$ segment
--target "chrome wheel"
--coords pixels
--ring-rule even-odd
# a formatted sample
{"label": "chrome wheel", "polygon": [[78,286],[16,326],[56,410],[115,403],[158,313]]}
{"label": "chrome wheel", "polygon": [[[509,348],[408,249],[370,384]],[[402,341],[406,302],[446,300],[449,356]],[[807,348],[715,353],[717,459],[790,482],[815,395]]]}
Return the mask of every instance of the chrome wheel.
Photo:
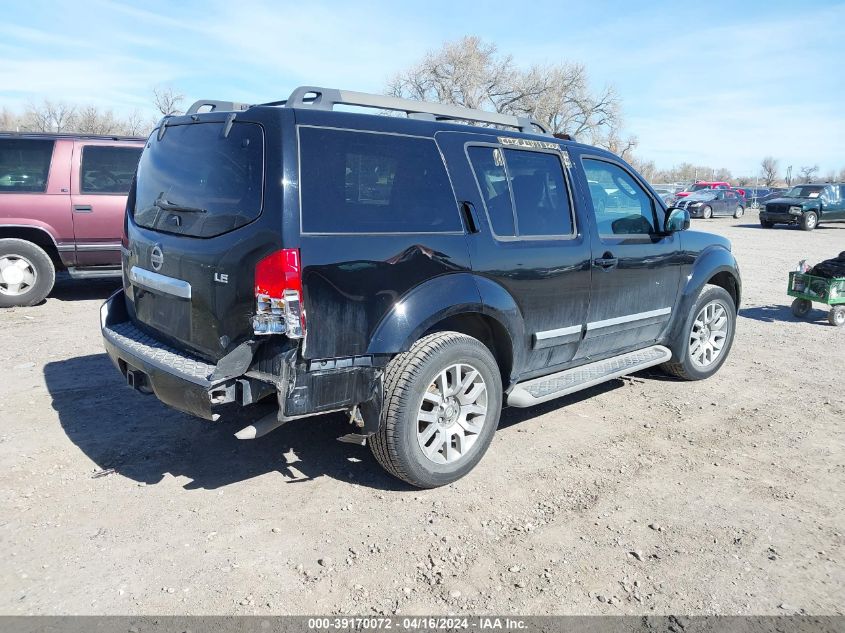
{"label": "chrome wheel", "polygon": [[423,395],[417,418],[417,441],[425,457],[436,464],[452,464],[468,454],[481,432],[487,416],[488,393],[484,379],[476,368],[467,364],[455,364],[443,370],[432,382]]}
{"label": "chrome wheel", "polygon": [[12,296],[19,296],[28,292],[35,284],[37,280],[37,273],[35,268],[29,260],[21,256],[12,254],[0,257],[0,293]]}
{"label": "chrome wheel", "polygon": [[737,206],[735,210],[734,217],[738,219],[742,217],[744,213],[744,208],[741,206]]}
{"label": "chrome wheel", "polygon": [[706,368],[713,364],[719,357],[725,344],[728,339],[730,322],[726,307],[720,301],[712,301],[704,306],[695,317],[689,339],[689,352],[691,360],[697,367]]}
{"label": "chrome wheel", "polygon": [[817,216],[813,213],[808,213],[805,219],[805,226],[809,229],[815,228],[817,221]]}

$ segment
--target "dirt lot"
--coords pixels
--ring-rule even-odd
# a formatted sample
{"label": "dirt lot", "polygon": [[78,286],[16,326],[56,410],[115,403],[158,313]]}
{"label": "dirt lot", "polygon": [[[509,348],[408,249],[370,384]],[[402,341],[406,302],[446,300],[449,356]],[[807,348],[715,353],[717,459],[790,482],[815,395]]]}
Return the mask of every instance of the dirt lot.
{"label": "dirt lot", "polygon": [[0,312],[0,614],[166,614],[419,613],[617,614],[621,613],[840,614],[845,610],[845,432],[845,330],[832,328],[818,309],[809,323],[793,319],[785,291],[787,273],[799,259],[820,260],[845,250],[845,225],[823,226],[811,234],[789,229],[761,230],[751,213],[744,218],[693,222],[731,238],[744,275],[745,292],[733,354],[717,377],[701,383],[681,383],[650,371],[530,410],[507,410],[487,456],[470,476],[452,486],[432,491],[412,490],[382,473],[367,449],[334,440],[347,431],[345,417],[331,416],[293,422],[257,442],[238,442],[232,435],[238,424],[211,425],[170,410],[124,386],[101,349],[97,308],[115,285],[63,281],[45,305]]}

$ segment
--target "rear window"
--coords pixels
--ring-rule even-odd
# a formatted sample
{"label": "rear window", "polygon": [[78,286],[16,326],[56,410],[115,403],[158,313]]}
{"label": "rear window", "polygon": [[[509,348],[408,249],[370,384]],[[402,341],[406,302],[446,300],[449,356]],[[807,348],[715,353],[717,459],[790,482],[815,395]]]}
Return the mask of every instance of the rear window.
{"label": "rear window", "polygon": [[235,122],[224,138],[223,123],[202,123],[168,126],[161,141],[155,134],[151,137],[138,165],[133,219],[138,225],[164,232],[200,237],[213,237],[243,226],[256,219],[261,214],[263,199],[264,142],[262,127],[252,123]]}
{"label": "rear window", "polygon": [[53,140],[31,139],[0,139],[0,193],[6,192],[15,193],[44,193],[46,189],[54,144]]}
{"label": "rear window", "polygon": [[384,134],[302,127],[299,131],[300,141],[300,177],[303,233],[417,233],[462,231],[456,200],[440,154],[433,139]]}
{"label": "rear window", "polygon": [[141,147],[125,147],[89,145],[84,148],[82,153],[80,189],[82,193],[91,194],[127,194],[130,189],[132,180],[142,151]]}

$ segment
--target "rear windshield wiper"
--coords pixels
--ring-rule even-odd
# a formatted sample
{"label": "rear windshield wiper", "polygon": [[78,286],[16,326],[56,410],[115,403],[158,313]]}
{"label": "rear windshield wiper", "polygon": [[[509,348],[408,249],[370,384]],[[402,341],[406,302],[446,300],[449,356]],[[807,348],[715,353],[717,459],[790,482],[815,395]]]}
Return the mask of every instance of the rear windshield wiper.
{"label": "rear windshield wiper", "polygon": [[167,211],[189,213],[201,213],[203,214],[208,212],[208,210],[204,208],[186,206],[171,202],[162,197],[158,197],[153,203],[157,208]]}

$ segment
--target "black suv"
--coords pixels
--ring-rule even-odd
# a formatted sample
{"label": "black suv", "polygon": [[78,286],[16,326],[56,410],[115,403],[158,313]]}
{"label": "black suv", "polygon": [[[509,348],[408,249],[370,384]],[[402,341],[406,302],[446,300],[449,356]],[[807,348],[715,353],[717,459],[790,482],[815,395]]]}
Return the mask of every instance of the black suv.
{"label": "black suv", "polygon": [[797,225],[802,229],[808,231],[814,230],[819,223],[845,221],[845,184],[835,183],[799,184],[774,199],[767,200],[759,215],[761,227],[770,228],[779,223]]}
{"label": "black suv", "polygon": [[[239,438],[254,438],[289,420],[332,411],[348,411],[353,432],[341,439],[370,445],[376,458],[392,474],[420,488],[452,483],[475,466],[489,445],[504,404],[524,408],[657,364],[683,379],[710,377],[724,362],[732,343],[741,290],[740,275],[727,239],[690,230],[687,210],[669,209],[632,167],[607,151],[550,135],[535,121],[487,112],[332,89],[302,87],[284,101],[253,106],[209,101],[196,103],[184,116],[165,117],[147,141],[127,205],[123,288],[102,307],[101,322],[106,350],[130,385],[178,409],[209,420],[267,397],[277,397],[279,410],[236,433]],[[406,112],[405,117],[337,111],[340,104]]]}

